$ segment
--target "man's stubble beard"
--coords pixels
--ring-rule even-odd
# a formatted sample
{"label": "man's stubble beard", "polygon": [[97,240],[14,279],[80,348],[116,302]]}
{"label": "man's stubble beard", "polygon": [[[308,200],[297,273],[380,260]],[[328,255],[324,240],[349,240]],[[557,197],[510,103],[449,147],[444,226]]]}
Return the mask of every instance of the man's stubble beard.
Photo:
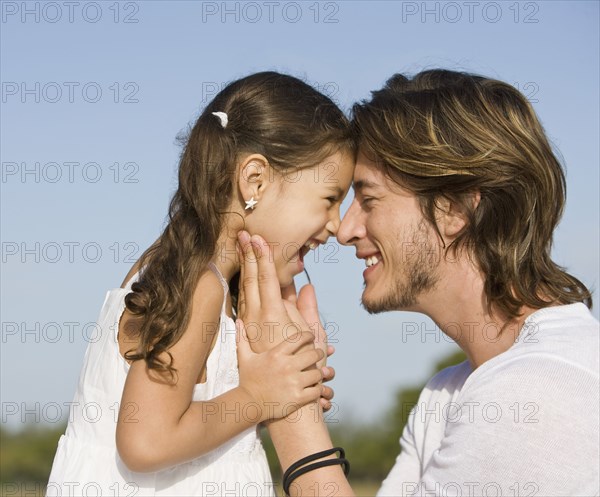
{"label": "man's stubble beard", "polygon": [[[406,244],[401,244],[400,261],[404,258],[405,262],[399,265],[396,278],[391,288],[384,296],[372,300],[362,299],[362,305],[369,314],[374,314],[391,311],[406,310],[413,308],[417,302],[420,295],[435,288],[439,278],[437,271],[440,259],[440,247],[433,244],[429,236],[430,228],[426,221],[422,220],[418,227],[411,227],[411,241],[408,245],[414,253],[402,257],[402,251],[406,249]],[[393,263],[398,261],[387,261],[387,264]]]}

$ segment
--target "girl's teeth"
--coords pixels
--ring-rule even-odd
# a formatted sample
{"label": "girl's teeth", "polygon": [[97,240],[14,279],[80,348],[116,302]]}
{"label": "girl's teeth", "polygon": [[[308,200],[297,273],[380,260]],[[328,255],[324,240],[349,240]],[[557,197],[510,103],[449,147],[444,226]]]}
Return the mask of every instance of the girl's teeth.
{"label": "girl's teeth", "polygon": [[379,257],[375,255],[367,258],[365,262],[367,267],[370,267],[380,262],[380,259],[378,258]]}
{"label": "girl's teeth", "polygon": [[312,250],[316,248],[319,245],[315,242],[313,241],[309,241],[305,243],[305,246]]}

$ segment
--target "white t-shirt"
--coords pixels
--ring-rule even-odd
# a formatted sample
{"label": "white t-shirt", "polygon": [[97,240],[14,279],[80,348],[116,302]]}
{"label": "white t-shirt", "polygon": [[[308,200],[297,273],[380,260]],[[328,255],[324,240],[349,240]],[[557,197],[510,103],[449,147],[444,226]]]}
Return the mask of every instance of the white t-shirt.
{"label": "white t-shirt", "polygon": [[599,389],[599,324],[584,304],[578,303],[539,310],[528,317],[515,344],[507,351],[489,360],[473,371],[468,362],[445,369],[432,378],[421,393],[418,403],[412,410],[400,440],[401,452],[377,496],[492,496],[515,497],[600,496]]}

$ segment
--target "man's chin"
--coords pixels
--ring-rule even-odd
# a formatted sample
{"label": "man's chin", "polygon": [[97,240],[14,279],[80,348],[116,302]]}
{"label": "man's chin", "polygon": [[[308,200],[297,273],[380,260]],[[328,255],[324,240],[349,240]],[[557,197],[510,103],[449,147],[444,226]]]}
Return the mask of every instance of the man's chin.
{"label": "man's chin", "polygon": [[408,299],[404,298],[404,300],[394,295],[389,295],[379,296],[371,295],[366,287],[362,294],[361,301],[362,307],[370,314],[377,314],[385,312],[402,311],[415,311],[414,306],[415,302],[413,298]]}
{"label": "man's chin", "polygon": [[385,310],[379,307],[367,304],[363,301],[362,304],[363,308],[371,315],[378,314],[383,312],[387,312]]}
{"label": "man's chin", "polygon": [[378,298],[368,295],[368,291],[366,288],[361,298],[361,303],[363,308],[370,314],[377,314],[391,310],[386,306],[385,299]]}

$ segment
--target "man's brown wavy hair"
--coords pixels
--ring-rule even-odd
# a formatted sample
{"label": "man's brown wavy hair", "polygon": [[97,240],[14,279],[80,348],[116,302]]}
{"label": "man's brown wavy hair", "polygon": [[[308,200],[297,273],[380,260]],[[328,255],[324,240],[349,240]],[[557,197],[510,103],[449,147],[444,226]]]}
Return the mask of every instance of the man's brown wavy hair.
{"label": "man's brown wavy hair", "polygon": [[[145,360],[148,368],[174,377],[173,357],[167,352],[183,335],[190,318],[191,299],[199,278],[216,252],[218,239],[223,229],[228,208],[235,192],[234,183],[238,159],[242,153],[258,153],[265,156],[274,170],[282,173],[316,165],[338,150],[355,151],[348,119],[332,100],[298,78],[274,72],[261,72],[238,80],[225,87],[206,107],[191,130],[180,158],[178,187],[170,203],[168,222],[158,241],[141,255],[142,272],[125,299],[126,307],[134,316],[141,318],[138,349],[124,354],[127,360]],[[213,112],[226,112],[229,123],[224,128]],[[167,363],[159,357],[165,351],[171,358]],[[234,292],[237,287],[233,281],[230,286]]]}
{"label": "man's brown wavy hair", "polygon": [[[426,70],[410,79],[402,74],[393,75],[381,90],[372,93],[372,100],[354,104],[352,123],[361,151],[377,162],[388,177],[417,195],[424,215],[442,238],[434,218],[440,199],[452,201],[467,216],[468,224],[445,252],[466,248],[485,275],[485,291],[489,311],[498,310],[510,319],[518,316],[522,307],[543,308],[551,305],[583,302],[591,309],[592,295],[583,283],[551,260],[552,236],[562,214],[566,196],[565,176],[540,123],[528,100],[513,87],[503,82],[476,75],[446,70]],[[480,192],[480,204],[473,208],[473,192]]]}

